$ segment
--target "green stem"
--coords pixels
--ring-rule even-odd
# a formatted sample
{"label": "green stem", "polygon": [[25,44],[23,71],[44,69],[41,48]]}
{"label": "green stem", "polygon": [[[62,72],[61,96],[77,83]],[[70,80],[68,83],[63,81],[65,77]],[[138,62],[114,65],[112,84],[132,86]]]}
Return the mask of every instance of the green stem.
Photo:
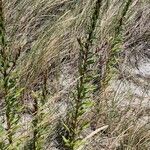
{"label": "green stem", "polygon": [[121,18],[118,20],[118,24],[115,30],[115,35],[116,37],[119,33],[120,34],[123,23],[123,20],[127,13],[129,9],[130,5],[132,2],[132,0],[127,0],[125,7],[124,6],[123,10],[121,14]]}
{"label": "green stem", "polygon": [[[78,129],[78,122],[80,110],[82,103],[84,99],[83,95],[84,79],[88,69],[88,65],[87,60],[88,62],[88,57],[90,50],[91,47],[93,42],[93,36],[96,26],[99,17],[100,7],[101,9],[101,4],[102,0],[97,0],[95,6],[93,14],[91,18],[91,24],[90,28],[88,32],[88,37],[84,45],[82,43],[80,39],[77,39],[81,49],[80,48],[79,57],[79,64],[78,69],[80,78],[77,84],[77,98],[75,98],[75,111],[72,120],[72,125],[71,130],[73,130],[70,136],[70,140],[73,144],[75,142],[76,138],[77,137],[76,132]],[[71,145],[70,148],[70,150],[72,150],[74,149],[74,145]],[[81,46],[82,45],[84,46]]]}
{"label": "green stem", "polygon": [[38,137],[37,138],[38,134],[38,128],[37,130],[38,120],[37,116],[38,110],[38,103],[36,98],[34,98],[34,112],[33,117],[34,117],[32,122],[34,130],[33,128],[33,139],[32,150],[36,150],[36,145]]}
{"label": "green stem", "polygon": [[10,104],[7,98],[8,92],[9,92],[8,81],[9,76],[7,72],[8,67],[7,66],[8,62],[7,61],[6,49],[5,34],[4,18],[3,11],[3,5],[2,0],[0,0],[0,40],[1,50],[0,48],[1,62],[3,67],[3,71],[2,69],[1,71],[3,78],[4,86],[3,84],[4,92],[4,98],[6,105],[6,119],[7,129],[6,129],[8,133],[8,140],[10,145],[12,142],[12,135],[10,129],[11,129],[10,114]]}

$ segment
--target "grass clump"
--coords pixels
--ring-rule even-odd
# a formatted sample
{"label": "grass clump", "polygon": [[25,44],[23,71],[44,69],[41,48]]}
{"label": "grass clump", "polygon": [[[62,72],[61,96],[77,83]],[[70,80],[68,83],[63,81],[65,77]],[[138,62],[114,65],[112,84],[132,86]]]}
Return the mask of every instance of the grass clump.
{"label": "grass clump", "polygon": [[[0,149],[27,149],[39,150],[48,149],[77,150],[84,149],[89,150],[106,149],[141,150],[149,149],[149,141],[150,137],[149,132],[149,108],[144,104],[148,96],[145,89],[149,87],[148,76],[139,72],[145,67],[140,68],[144,58],[148,64],[149,56],[148,50],[149,40],[149,1],[115,0],[83,0],[79,1],[65,0],[45,0],[41,1],[37,0],[7,0],[5,1],[0,1],[0,100],[0,109],[3,110],[0,117]],[[136,71],[130,63],[138,60],[139,67]],[[139,95],[138,90],[143,93]]]}

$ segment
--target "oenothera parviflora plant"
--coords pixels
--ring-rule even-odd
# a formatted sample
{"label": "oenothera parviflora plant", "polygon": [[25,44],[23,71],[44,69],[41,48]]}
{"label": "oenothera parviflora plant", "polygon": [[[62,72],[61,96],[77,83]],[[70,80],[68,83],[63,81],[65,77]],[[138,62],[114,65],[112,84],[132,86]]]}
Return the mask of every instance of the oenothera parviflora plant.
{"label": "oenothera parviflora plant", "polygon": [[6,129],[2,124],[3,128],[3,135],[1,136],[5,135],[4,138],[0,139],[2,140],[1,143],[3,143],[3,149],[10,146],[13,142],[13,137],[18,127],[18,122],[20,117],[19,113],[21,112],[21,108],[19,104],[19,98],[23,88],[19,88],[17,84],[17,73],[14,71],[16,66],[17,61],[20,55],[20,49],[17,49],[15,53],[12,53],[11,48],[10,48],[6,39],[5,23],[3,11],[3,5],[2,0],[0,0],[0,68],[1,86],[2,98],[4,101],[5,119]]}
{"label": "oenothera parviflora plant", "polygon": [[72,92],[71,107],[68,112],[66,121],[62,123],[66,131],[66,133],[62,136],[63,140],[66,147],[65,148],[70,150],[74,150],[78,148],[82,143],[81,133],[89,126],[89,122],[85,119],[85,115],[89,109],[93,106],[92,96],[93,91],[95,88],[91,81],[93,81],[95,76],[94,77],[92,66],[94,65],[95,61],[95,55],[92,50],[92,45],[94,37],[94,33],[99,16],[101,5],[101,0],[96,0],[95,5],[92,16],[91,15],[91,20],[87,33],[88,36],[84,42],[79,38],[77,39],[80,49],[79,48],[78,68],[79,79],[78,79],[76,87],[74,92]]}
{"label": "oenothera parviflora plant", "polygon": [[42,135],[46,132],[48,124],[47,126],[47,124],[42,124],[43,120],[43,119],[45,116],[45,114],[44,114],[42,109],[47,100],[48,93],[47,84],[48,77],[47,74],[47,68],[46,71],[43,72],[42,84],[39,90],[35,91],[32,91],[33,104],[34,108],[33,116],[32,120],[32,124],[33,138],[32,138],[30,146],[28,148],[35,150],[39,150],[43,148],[44,144],[44,135],[42,138]]}
{"label": "oenothera parviflora plant", "polygon": [[132,0],[127,0],[121,12],[121,14],[119,20],[117,17],[116,21],[113,34],[112,37],[108,42],[109,44],[110,42],[110,49],[108,49],[108,59],[106,61],[106,77],[105,75],[103,82],[104,80],[103,86],[108,85],[108,83],[112,77],[114,73],[114,71],[117,72],[115,71],[120,62],[120,61],[119,57],[120,58],[119,54],[122,52],[123,46],[122,48],[123,38],[122,32],[123,30],[123,25],[125,18],[126,15],[132,2]]}

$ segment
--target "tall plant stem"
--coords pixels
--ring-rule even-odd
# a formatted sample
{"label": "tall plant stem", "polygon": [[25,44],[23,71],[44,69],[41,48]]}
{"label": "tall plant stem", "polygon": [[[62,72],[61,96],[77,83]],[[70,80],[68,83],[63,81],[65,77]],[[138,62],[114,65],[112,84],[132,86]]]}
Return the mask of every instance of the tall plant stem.
{"label": "tall plant stem", "polygon": [[0,55],[0,57],[3,69],[0,69],[0,71],[3,77],[3,84],[4,94],[4,98],[6,106],[6,119],[7,129],[6,129],[8,133],[7,132],[9,144],[13,143],[12,142],[12,135],[10,130],[11,130],[10,112],[10,103],[7,98],[8,90],[9,90],[8,86],[8,82],[9,74],[7,72],[8,67],[7,69],[8,62],[7,59],[6,48],[5,33],[4,17],[3,12],[3,5],[2,0],[0,0],[0,47],[1,45],[0,52],[1,57]]}
{"label": "tall plant stem", "polygon": [[[86,90],[85,87],[87,82],[86,79],[88,75],[89,65],[91,65],[91,61],[90,63],[89,60],[91,57],[90,52],[94,37],[94,33],[99,16],[101,5],[102,0],[97,0],[95,3],[95,5],[93,13],[91,17],[91,19],[89,27],[87,34],[88,35],[86,40],[85,43],[82,43],[81,39],[79,37],[77,40],[80,47],[79,53],[78,66],[79,77],[80,77],[77,83],[76,89],[76,93],[74,96],[74,100],[75,104],[73,105],[74,109],[71,116],[73,116],[72,117],[68,126],[69,126],[71,133],[69,133],[69,138],[70,144],[66,147],[70,150],[74,150],[75,144],[78,137],[80,133],[79,125],[81,114],[80,114],[83,110],[82,106],[87,97],[87,95],[84,90]],[[90,89],[87,89],[86,93],[90,93]],[[67,136],[66,139],[68,138]],[[85,109],[84,111],[86,111]]]}

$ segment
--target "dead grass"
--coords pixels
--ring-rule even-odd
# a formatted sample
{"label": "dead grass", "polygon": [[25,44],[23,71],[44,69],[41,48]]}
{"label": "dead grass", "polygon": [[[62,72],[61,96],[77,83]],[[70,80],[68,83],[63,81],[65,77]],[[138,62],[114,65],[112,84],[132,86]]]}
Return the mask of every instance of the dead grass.
{"label": "dead grass", "polygon": [[[49,92],[47,102],[42,106],[40,106],[37,116],[43,115],[41,121],[37,126],[42,132],[40,139],[43,143],[43,149],[46,145],[48,149],[55,149],[51,147],[55,144],[54,136],[57,131],[56,128],[59,119],[65,117],[65,113],[69,98],[69,93],[73,88],[77,79],[77,60],[79,48],[76,38],[79,37],[84,41],[87,35],[88,26],[93,9],[96,0],[82,0],[81,1],[63,0],[4,0],[4,7],[8,45],[14,54],[17,49],[21,49],[21,56],[18,61],[15,71],[19,77],[18,82],[20,86],[25,88],[21,101],[25,104],[26,98],[28,104],[26,104],[28,109],[30,100],[32,105],[32,98],[31,93],[40,87],[42,84],[43,71],[48,70],[48,88]],[[150,5],[149,1],[135,0],[130,7],[128,12],[124,19],[122,30],[123,39],[122,52],[120,56],[122,64],[119,67],[119,74],[116,74],[112,77],[122,76],[121,81],[117,78],[113,79],[113,81],[109,82],[105,89],[101,91],[96,97],[95,100],[99,99],[99,112],[94,119],[94,114],[92,111],[87,115],[95,124],[96,128],[99,128],[108,125],[108,128],[104,131],[90,137],[86,143],[84,149],[89,150],[148,150],[150,146],[150,139],[149,104],[145,108],[139,102],[138,104],[132,103],[136,99],[135,94],[131,92],[130,87],[134,80],[127,80],[129,75],[128,68],[138,68],[138,62],[140,62],[142,58],[149,60],[150,32]],[[103,1],[103,4],[95,31],[94,35],[95,37],[91,49],[101,48],[103,56],[108,56],[107,45],[103,45],[110,40],[114,35],[116,24],[121,14],[120,13],[125,4],[125,0],[109,0],[107,1]],[[27,143],[27,141],[31,139],[32,133],[31,125],[32,125],[33,114],[28,113],[26,114],[30,119],[29,123],[23,120],[26,124],[18,127],[26,126],[27,128],[23,131],[27,134],[22,134],[16,137],[13,144],[8,147],[8,149],[23,149],[23,145]],[[131,73],[130,78],[134,77],[140,84],[137,86],[141,86],[140,79]],[[86,132],[86,136],[93,132],[89,127]],[[149,88],[149,81],[143,81]],[[146,99],[140,96],[140,102],[144,101]],[[63,80],[67,84],[64,89]],[[130,88],[121,88],[128,85]],[[116,84],[120,81],[122,84]],[[4,141],[5,135],[4,135],[2,139]],[[64,68],[70,66],[66,69]]]}

